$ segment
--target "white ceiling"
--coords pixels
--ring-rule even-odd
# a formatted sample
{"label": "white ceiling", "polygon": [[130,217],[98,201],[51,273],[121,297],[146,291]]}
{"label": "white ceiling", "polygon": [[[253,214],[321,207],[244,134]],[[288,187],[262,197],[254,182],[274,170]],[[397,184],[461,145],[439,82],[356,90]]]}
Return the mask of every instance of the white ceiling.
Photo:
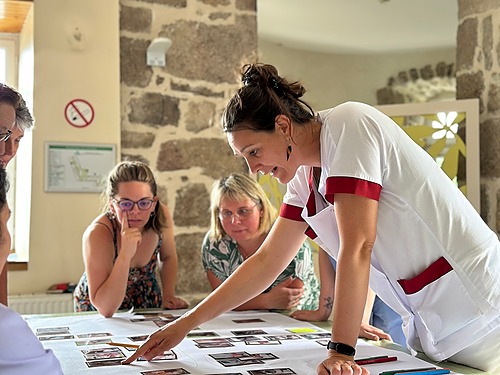
{"label": "white ceiling", "polygon": [[288,47],[328,53],[379,53],[411,51],[434,48],[451,48],[455,46],[458,21],[458,0],[391,0],[387,1],[373,0],[257,0],[257,10],[258,34],[260,39],[280,43]]}

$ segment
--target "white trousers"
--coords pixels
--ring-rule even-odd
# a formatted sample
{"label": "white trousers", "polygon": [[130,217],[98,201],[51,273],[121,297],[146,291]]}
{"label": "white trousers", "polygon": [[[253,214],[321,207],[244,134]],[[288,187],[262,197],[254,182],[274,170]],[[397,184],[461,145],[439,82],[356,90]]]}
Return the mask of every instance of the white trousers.
{"label": "white trousers", "polygon": [[494,375],[500,375],[500,327],[498,327],[480,340],[463,350],[457,353],[448,359],[450,361],[476,368]]}

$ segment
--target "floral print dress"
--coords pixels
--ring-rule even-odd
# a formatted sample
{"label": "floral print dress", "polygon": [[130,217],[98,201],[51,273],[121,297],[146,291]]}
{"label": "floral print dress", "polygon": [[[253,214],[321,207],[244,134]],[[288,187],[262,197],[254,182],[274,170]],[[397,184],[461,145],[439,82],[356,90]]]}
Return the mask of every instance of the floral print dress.
{"label": "floral print dress", "polygon": [[[264,293],[268,292],[275,286],[290,277],[302,279],[304,286],[304,293],[297,308],[298,309],[314,310],[318,308],[318,302],[320,289],[318,281],[315,274],[312,257],[312,250],[308,241],[305,241],[295,257],[287,267]],[[202,246],[202,260],[205,271],[211,270],[219,280],[224,281],[243,263],[244,259],[238,249],[238,244],[233,239],[226,235],[219,241],[211,240],[209,231],[205,237]]]}
{"label": "floral print dress", "polygon": [[[150,260],[144,267],[138,268],[130,268],[128,278],[125,296],[119,310],[128,310],[132,308],[160,308],[162,305],[162,292],[156,274],[158,259],[158,255],[162,242],[161,236],[159,236],[158,242]],[[91,304],[89,292],[87,274],[84,272],[74,292],[74,308],[75,312],[92,311],[96,311],[96,308]],[[115,261],[118,254],[117,237],[116,228],[112,219],[113,226],[113,239],[115,254]]]}

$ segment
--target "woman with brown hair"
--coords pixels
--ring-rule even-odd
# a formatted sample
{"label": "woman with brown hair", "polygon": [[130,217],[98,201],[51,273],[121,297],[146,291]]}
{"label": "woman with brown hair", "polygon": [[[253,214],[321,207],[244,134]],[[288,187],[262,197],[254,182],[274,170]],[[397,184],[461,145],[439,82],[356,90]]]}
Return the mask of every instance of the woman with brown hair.
{"label": "woman with brown hair", "polygon": [[[177,274],[177,257],[174,240],[172,219],[166,206],[158,201],[157,186],[153,173],[146,164],[139,162],[121,162],[111,171],[104,194],[106,202],[104,212],[91,223],[83,235],[83,252],[85,271],[74,292],[75,311],[87,311],[96,310],[106,317],[112,316],[118,309],[147,308],[181,309],[188,306],[187,302],[175,296],[175,286]],[[157,280],[157,268],[159,268],[161,280]]]}

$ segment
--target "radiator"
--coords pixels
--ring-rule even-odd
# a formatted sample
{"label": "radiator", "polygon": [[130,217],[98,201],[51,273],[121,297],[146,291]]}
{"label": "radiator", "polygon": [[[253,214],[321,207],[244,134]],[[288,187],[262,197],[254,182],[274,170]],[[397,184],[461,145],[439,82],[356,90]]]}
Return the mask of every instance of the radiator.
{"label": "radiator", "polygon": [[8,298],[8,307],[14,310],[20,314],[35,314],[58,313],[66,313],[73,312],[73,297],[71,293],[62,293],[60,294],[31,294],[9,295]]}

